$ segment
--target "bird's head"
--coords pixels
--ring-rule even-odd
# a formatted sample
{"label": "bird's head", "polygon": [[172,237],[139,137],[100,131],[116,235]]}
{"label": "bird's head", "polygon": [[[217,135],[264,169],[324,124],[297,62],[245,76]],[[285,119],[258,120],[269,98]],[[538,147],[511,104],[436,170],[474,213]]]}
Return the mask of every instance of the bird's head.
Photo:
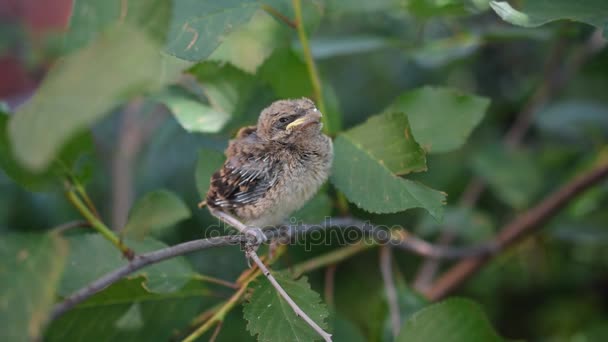
{"label": "bird's head", "polygon": [[317,109],[312,101],[306,98],[300,99],[280,100],[273,103],[262,111],[257,124],[257,134],[262,138],[283,143],[295,143],[311,137],[320,134],[322,127],[321,119],[322,115]]}

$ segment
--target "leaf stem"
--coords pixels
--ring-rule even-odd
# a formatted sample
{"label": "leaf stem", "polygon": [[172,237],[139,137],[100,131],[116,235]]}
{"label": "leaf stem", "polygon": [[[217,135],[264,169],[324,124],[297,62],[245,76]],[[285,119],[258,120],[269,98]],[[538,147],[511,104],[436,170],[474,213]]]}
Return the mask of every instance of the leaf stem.
{"label": "leaf stem", "polygon": [[324,100],[321,83],[317,68],[312,55],[309,43],[303,22],[301,0],[292,0],[295,16],[295,21],[300,43],[302,47],[306,64],[313,89],[315,99],[320,110],[323,114],[322,121],[325,133],[332,133],[334,128],[330,126],[329,114],[326,110],[325,102]]}
{"label": "leaf stem", "polygon": [[221,324],[221,323],[228,312],[238,304],[245,293],[248,287],[249,283],[256,279],[261,273],[260,268],[254,272],[243,282],[238,290],[232,295],[230,299],[223,304],[207,321],[188,336],[181,341],[184,342],[190,342],[194,341],[201,336],[211,328],[215,323]]}
{"label": "leaf stem", "polygon": [[116,234],[112,231],[86,206],[73,189],[69,189],[66,193],[66,197],[70,202],[91,225],[93,229],[97,230],[101,235],[117,247],[122,253],[126,257],[130,260],[133,258],[134,254],[132,250],[122,242]]}
{"label": "leaf stem", "polygon": [[360,241],[355,244],[340,248],[335,250],[308,260],[293,266],[292,271],[294,278],[297,278],[308,272],[330,265],[335,264],[340,261],[347,259],[352,256],[377,245],[375,242],[367,243]]}
{"label": "leaf stem", "polygon": [[297,29],[297,25],[296,23],[273,7],[267,4],[263,4],[262,3],[261,8],[270,15],[276,18],[290,27],[294,29]]}

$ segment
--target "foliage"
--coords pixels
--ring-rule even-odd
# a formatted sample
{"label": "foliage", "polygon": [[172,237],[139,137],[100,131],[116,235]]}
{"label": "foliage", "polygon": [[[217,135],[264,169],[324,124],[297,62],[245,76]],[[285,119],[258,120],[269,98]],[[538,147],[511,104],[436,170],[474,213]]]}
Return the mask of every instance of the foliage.
{"label": "foliage", "polygon": [[[41,79],[30,99],[18,106],[24,94],[6,95],[0,79],[0,255],[0,341],[158,340],[209,339],[217,332],[217,340],[312,341],[321,338],[291,309],[259,271],[251,270],[238,246],[211,248],[149,265],[114,282],[54,320],[53,306],[110,272],[131,265],[129,258],[187,241],[225,234],[206,211],[195,209],[208,190],[210,177],[225,159],[222,152],[241,126],[254,125],[261,110],[276,98],[311,97],[323,110],[326,132],[332,136],[335,155],[330,180],[306,206],[292,216],[292,222],[319,223],[328,217],[351,216],[390,228],[402,227],[430,241],[451,240],[454,245],[478,243],[496,236],[496,230],[566,182],[608,161],[607,50],[598,32],[608,32],[608,4],[602,0],[515,1],[466,0],[354,1],[324,0],[297,0],[75,0],[67,28],[58,36],[33,37],[20,25],[0,24],[0,53],[11,53]],[[395,249],[391,266],[396,280],[397,304],[389,301],[379,268],[376,246],[350,245],[362,238],[345,231],[325,231],[276,250],[276,258],[265,258],[277,279],[297,304],[338,341],[502,341],[506,338],[533,340],[604,340],[606,335],[606,234],[608,187],[601,183],[558,212],[542,232],[489,262],[458,294],[473,299],[453,298],[432,304],[420,279],[422,259]],[[400,335],[394,336],[389,307],[396,305],[401,317]],[[308,270],[308,277],[294,278],[290,268]],[[438,263],[436,276],[446,269]]]}

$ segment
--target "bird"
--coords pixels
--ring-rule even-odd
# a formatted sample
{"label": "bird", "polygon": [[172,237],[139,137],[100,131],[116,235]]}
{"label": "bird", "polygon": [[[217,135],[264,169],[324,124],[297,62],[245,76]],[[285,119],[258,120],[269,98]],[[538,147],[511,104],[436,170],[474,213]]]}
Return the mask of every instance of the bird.
{"label": "bird", "polygon": [[262,110],[256,125],[241,128],[234,139],[230,141],[225,153],[226,159],[222,167],[212,175],[208,192],[205,201],[211,214],[242,232],[254,235],[260,243],[267,240],[261,229],[279,226],[294,212],[302,207],[319,189],[329,176],[333,157],[333,147],[331,139],[322,132],[322,114],[311,100],[307,98],[277,100]]}

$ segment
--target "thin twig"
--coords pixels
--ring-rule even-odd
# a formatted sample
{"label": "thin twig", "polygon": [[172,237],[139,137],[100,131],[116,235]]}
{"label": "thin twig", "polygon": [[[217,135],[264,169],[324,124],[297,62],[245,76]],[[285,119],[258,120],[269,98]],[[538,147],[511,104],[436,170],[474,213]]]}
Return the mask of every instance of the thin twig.
{"label": "thin twig", "polygon": [[200,281],[207,282],[227,287],[234,289],[238,289],[240,285],[221,279],[220,279],[202,274],[195,274],[193,278]]}
{"label": "thin twig", "polygon": [[209,340],[209,342],[215,342],[217,337],[218,336],[221,329],[223,325],[223,321],[219,321],[213,333]]}
{"label": "thin twig", "polygon": [[380,247],[380,268],[386,293],[387,301],[389,309],[392,333],[395,340],[400,331],[401,321],[397,292],[393,278],[392,263],[392,251],[391,246],[385,245]]}
{"label": "thin twig", "polygon": [[[554,94],[567,85],[567,81],[577,72],[588,58],[606,46],[606,42],[601,36],[601,30],[596,30],[590,37],[585,44],[575,51],[569,62],[563,67],[565,45],[563,39],[558,40],[549,55],[544,67],[542,82],[517,115],[513,123],[504,136],[504,144],[511,149],[518,147],[533,123],[533,115],[545,105]],[[420,267],[413,283],[413,287],[422,292],[428,290],[440,266],[440,261],[436,258],[427,258]],[[465,188],[459,202],[462,207],[474,207],[486,187],[485,181],[478,177],[473,177]],[[437,240],[437,245],[446,246],[453,242],[456,236],[455,232],[450,229],[446,229]]]}
{"label": "thin twig", "polygon": [[129,259],[133,259],[133,251],[120,240],[117,235],[95,216],[77,195],[75,191],[68,185],[68,189],[66,192],[66,196],[69,201],[91,225],[96,230],[105,238],[116,246],[121,251],[123,255]]}
{"label": "thin twig", "polygon": [[73,221],[64,223],[57,226],[52,229],[56,233],[61,234],[69,230],[75,229],[76,228],[80,228],[91,227],[91,225],[88,221],[84,221],[78,220],[77,221]]}
{"label": "thin twig", "polygon": [[181,341],[184,342],[191,342],[196,340],[211,328],[215,324],[221,324],[225,317],[228,312],[235,306],[239,303],[246,291],[250,282],[256,279],[262,272],[258,270],[258,271],[251,273],[249,277],[242,283],[238,291],[233,294],[230,299],[223,304],[206,322]]}
{"label": "thin twig", "polygon": [[334,309],[335,305],[334,295],[335,287],[335,276],[337,268],[337,264],[333,264],[328,266],[325,270],[324,285],[324,294],[325,302],[329,308]]}
{"label": "thin twig", "polygon": [[[578,195],[604,179],[608,176],[608,163],[603,163],[590,171],[576,178],[548,196],[538,204],[513,220],[502,228],[496,238],[497,245],[503,250],[522,238],[532,233],[541,227],[547,220],[555,215],[567,204]],[[453,266],[439,278],[425,294],[431,300],[439,300],[469,279],[478,270],[492,258],[488,256],[465,259]]]}
{"label": "thin twig", "polygon": [[365,243],[361,241],[352,245],[339,248],[325,254],[312,258],[301,263],[297,264],[292,267],[292,274],[294,278],[298,278],[304,274],[317,269],[334,264],[340,261],[347,259],[352,256],[375,246],[373,243]]}
{"label": "thin twig", "polygon": [[255,264],[261,269],[263,273],[283,299],[287,302],[294,311],[295,315],[300,317],[309,325],[326,341],[332,341],[331,334],[327,333],[302,310],[290,297],[284,290],[276,280],[265,265],[259,258],[257,254],[254,249],[249,249],[246,253],[247,257],[254,261]]}
{"label": "thin twig", "polygon": [[284,15],[276,9],[273,7],[267,4],[262,4],[261,7],[263,10],[272,16],[294,29],[297,29],[297,24],[288,17]]}

